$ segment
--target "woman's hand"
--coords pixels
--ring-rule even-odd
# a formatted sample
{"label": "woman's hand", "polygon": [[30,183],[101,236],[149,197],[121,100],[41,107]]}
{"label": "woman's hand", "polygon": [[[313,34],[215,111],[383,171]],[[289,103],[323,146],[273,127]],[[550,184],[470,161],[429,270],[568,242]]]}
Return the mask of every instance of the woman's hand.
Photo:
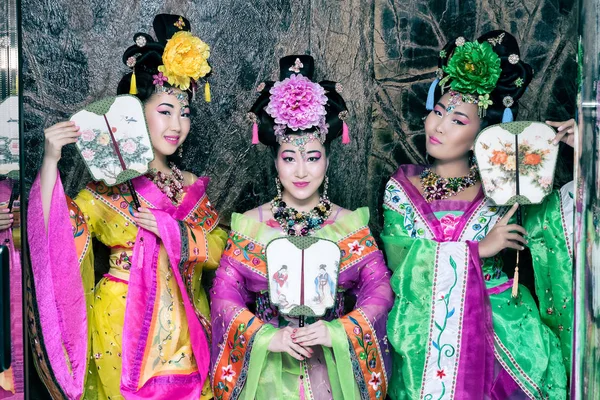
{"label": "woman's hand", "polygon": [[45,139],[44,160],[53,164],[57,164],[61,157],[62,149],[65,145],[72,143],[76,143],[81,135],[79,128],[73,121],[64,121],[51,126],[44,131]]}
{"label": "woman's hand", "polygon": [[0,231],[3,231],[7,229],[12,227],[14,220],[14,214],[9,212],[11,211],[7,208],[7,203],[0,203]]}
{"label": "woman's hand", "polygon": [[332,345],[330,334],[326,324],[320,320],[315,323],[298,329],[293,333],[292,338],[296,343],[304,347],[320,345],[322,346],[331,347]]}
{"label": "woman's hand", "polygon": [[557,128],[557,134],[553,140],[553,144],[557,145],[561,141],[574,148],[574,135],[576,124],[574,119],[571,119],[567,121],[558,122],[550,121],[546,121],[546,125],[547,124],[553,127]]}
{"label": "woman's hand", "polygon": [[493,257],[505,248],[510,248],[518,250],[524,250],[524,245],[528,243],[525,238],[520,234],[514,232],[519,232],[525,235],[527,234],[526,230],[522,227],[516,224],[507,224],[516,211],[519,205],[517,202],[498,222],[490,231],[483,240],[479,241],[479,252],[480,258],[486,258]]}
{"label": "woman's hand", "polygon": [[146,208],[140,207],[138,211],[133,213],[136,223],[138,227],[143,228],[155,234],[160,239],[160,234],[157,226],[157,222],[155,217],[150,210]]}
{"label": "woman's hand", "polygon": [[312,355],[312,350],[308,348],[308,349],[294,342],[291,335],[303,328],[294,329],[290,327],[285,327],[278,330],[271,340],[268,347],[268,351],[272,352],[285,353],[300,361],[304,360],[304,358],[310,358]]}

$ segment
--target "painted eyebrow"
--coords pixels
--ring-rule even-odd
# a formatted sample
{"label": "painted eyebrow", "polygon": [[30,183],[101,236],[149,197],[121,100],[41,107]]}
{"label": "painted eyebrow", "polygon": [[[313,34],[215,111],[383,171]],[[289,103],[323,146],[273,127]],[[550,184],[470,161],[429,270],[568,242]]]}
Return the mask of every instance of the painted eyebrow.
{"label": "painted eyebrow", "polygon": [[470,119],[468,115],[464,114],[465,113],[455,111],[454,114],[462,115],[463,116],[468,119]]}
{"label": "painted eyebrow", "polygon": [[321,151],[317,150],[311,150],[313,151],[308,151],[307,154],[317,153],[321,154]]}
{"label": "painted eyebrow", "polygon": [[281,152],[283,153],[281,154],[288,152],[293,154],[297,153],[293,150],[285,150]]}
{"label": "painted eyebrow", "polygon": [[442,103],[440,102],[438,102],[435,104],[445,109],[446,106]]}
{"label": "painted eyebrow", "polygon": [[158,105],[160,106],[164,106],[162,105],[167,106],[171,108],[175,108],[174,107],[172,104],[168,103],[162,103]]}

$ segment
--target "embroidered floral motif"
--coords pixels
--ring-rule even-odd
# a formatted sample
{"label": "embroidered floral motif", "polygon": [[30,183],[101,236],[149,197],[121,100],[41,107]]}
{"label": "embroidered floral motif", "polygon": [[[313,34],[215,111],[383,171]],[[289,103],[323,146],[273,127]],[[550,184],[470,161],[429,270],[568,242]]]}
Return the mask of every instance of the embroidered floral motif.
{"label": "embroidered floral motif", "polygon": [[232,256],[253,269],[258,270],[261,274],[266,273],[266,258],[262,246],[258,246],[253,242],[234,232],[231,233],[225,249],[225,254],[234,255]]}
{"label": "embroidered floral motif", "polygon": [[[228,354],[227,365],[221,366],[221,375],[218,382],[215,376],[215,390],[214,392],[215,400],[220,400],[231,397],[230,391],[235,384],[234,379],[239,374],[235,371],[240,371],[241,367],[238,363],[243,363],[244,357],[247,351],[247,339],[245,335],[256,320],[256,317],[251,317],[247,324],[242,322],[238,326],[234,334],[232,339],[225,344],[227,348],[224,354]],[[251,330],[250,335],[251,336],[255,330]]]}
{"label": "embroidered floral motif", "polygon": [[[72,202],[73,208],[69,210],[69,216],[71,220],[73,235],[74,239],[80,236],[84,233],[85,221],[84,217],[80,210],[77,207],[75,202]],[[76,209],[77,211],[73,210]]]}
{"label": "embroidered floral motif", "polygon": [[340,319],[348,336],[352,354],[354,372],[361,390],[361,398],[384,398],[387,385],[385,367],[381,358],[381,349],[377,340],[374,329],[366,317],[359,308]]}
{"label": "embroidered floral motif", "polygon": [[350,253],[355,254],[361,255],[365,247],[361,245],[360,244],[358,241],[354,241],[348,245]]}
{"label": "embroidered floral motif", "polygon": [[348,318],[355,326],[353,331],[355,338],[359,345],[361,350],[358,356],[360,360],[366,363],[368,371],[371,373],[375,372],[373,370],[377,368],[377,348],[372,339],[371,335],[368,333],[364,334],[363,329],[359,323],[356,319],[349,315]]}
{"label": "embroidered floral motif", "polygon": [[471,240],[476,241],[481,241],[487,234],[491,228],[490,224],[492,223],[493,217],[497,216],[500,211],[498,207],[486,207],[483,211],[479,213],[477,223],[472,226],[472,229],[475,230],[475,234]]}
{"label": "embroidered floral motif", "polygon": [[390,206],[404,216],[404,228],[411,238],[420,238],[424,237],[425,231],[423,228],[417,228],[415,225],[416,221],[415,216],[415,212],[411,204],[407,201],[403,202],[402,200],[404,196],[401,190],[393,183],[389,183],[386,187],[384,195],[384,203],[390,204]]}
{"label": "embroidered floral motif", "polygon": [[379,388],[381,384],[381,374],[379,373],[372,372],[371,374],[371,378],[368,383],[369,383],[374,391],[377,391]]}
{"label": "embroidered floral motif", "polygon": [[454,232],[461,219],[461,217],[451,214],[445,214],[440,220],[444,236],[444,240],[451,240],[454,234]]}
{"label": "embroidered floral motif", "polygon": [[[377,247],[373,237],[369,229],[367,228],[358,232],[340,243],[339,242],[340,248],[344,247],[349,249],[347,250],[341,250],[341,270],[347,268],[351,263],[371,252],[377,249]],[[366,254],[362,253],[366,251]]]}
{"label": "embroidered floral motif", "polygon": [[230,364],[225,367],[222,367],[222,372],[221,379],[224,379],[228,381],[228,382],[232,382],[233,380],[233,378],[236,374],[234,370],[232,369],[232,365]]}
{"label": "embroidered floral motif", "polygon": [[260,318],[263,321],[268,322],[279,315],[278,310],[271,305],[269,297],[269,293],[266,291],[257,294],[256,299],[256,316]]}
{"label": "embroidered floral motif", "polygon": [[[438,398],[443,398],[446,391],[446,383],[443,379],[446,375],[442,366],[442,358],[446,359],[454,357],[456,353],[456,348],[450,343],[442,343],[442,336],[447,327],[447,322],[455,315],[455,308],[449,309],[449,304],[452,297],[452,292],[457,285],[458,281],[457,265],[454,259],[450,255],[449,262],[453,272],[454,280],[447,293],[445,294],[441,294],[438,302],[442,302],[444,307],[440,309],[441,313],[436,313],[436,317],[433,322],[437,331],[437,338],[431,343],[437,354],[437,370],[436,375],[441,381],[441,391],[442,395]],[[424,398],[431,398],[432,394],[430,393]]]}

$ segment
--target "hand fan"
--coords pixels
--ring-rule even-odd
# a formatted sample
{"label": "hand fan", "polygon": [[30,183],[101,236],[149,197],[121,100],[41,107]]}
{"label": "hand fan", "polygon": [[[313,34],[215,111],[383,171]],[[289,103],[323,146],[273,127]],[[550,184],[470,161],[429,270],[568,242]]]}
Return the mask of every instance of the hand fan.
{"label": "hand fan", "polygon": [[[485,128],[476,138],[474,149],[485,195],[499,206],[511,205],[517,202],[521,205],[538,204],[552,191],[554,175],[558,154],[558,146],[551,144],[556,134],[553,128],[543,123],[526,121],[520,121],[495,125]],[[513,297],[517,297],[518,285],[518,275],[519,253],[518,250],[513,288]],[[517,224],[522,225],[521,207],[517,211]]]}
{"label": "hand fan", "polygon": [[341,252],[336,243],[328,240],[311,237],[302,237],[297,236],[274,239],[266,246],[267,267],[269,282],[269,291],[271,303],[277,305],[281,314],[298,317],[300,326],[304,326],[304,317],[308,316],[315,317],[323,316],[327,309],[334,307],[337,289],[337,285]]}
{"label": "hand fan", "polygon": [[8,177],[15,180],[19,180],[19,109],[18,96],[8,96],[0,105],[0,122],[2,126],[0,130],[0,175]]}
{"label": "hand fan", "polygon": [[139,208],[139,201],[130,180],[146,173],[149,169],[148,164],[154,159],[154,155],[146,121],[143,106],[140,100],[133,96],[127,95],[111,97],[95,102],[73,115],[70,120],[75,122],[80,128],[82,134],[76,145],[88,169],[95,180],[102,181],[109,186],[127,183],[133,196],[137,208]]}

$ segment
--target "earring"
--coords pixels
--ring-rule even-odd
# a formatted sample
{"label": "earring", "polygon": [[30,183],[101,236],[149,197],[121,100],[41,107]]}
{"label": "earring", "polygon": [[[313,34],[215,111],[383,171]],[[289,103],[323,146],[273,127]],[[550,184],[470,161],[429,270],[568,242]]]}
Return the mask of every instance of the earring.
{"label": "earring", "polygon": [[179,146],[178,150],[178,154],[179,158],[182,158],[183,156],[183,144]]}
{"label": "earring", "polygon": [[329,179],[327,175],[326,175],[324,179],[324,186],[322,196],[323,199],[328,199],[328,193]]}
{"label": "earring", "polygon": [[277,197],[281,199],[282,197],[282,185],[280,180],[277,176],[275,179],[277,193]]}
{"label": "earring", "polygon": [[476,165],[477,161],[474,151],[471,156],[469,161],[471,166]]}

